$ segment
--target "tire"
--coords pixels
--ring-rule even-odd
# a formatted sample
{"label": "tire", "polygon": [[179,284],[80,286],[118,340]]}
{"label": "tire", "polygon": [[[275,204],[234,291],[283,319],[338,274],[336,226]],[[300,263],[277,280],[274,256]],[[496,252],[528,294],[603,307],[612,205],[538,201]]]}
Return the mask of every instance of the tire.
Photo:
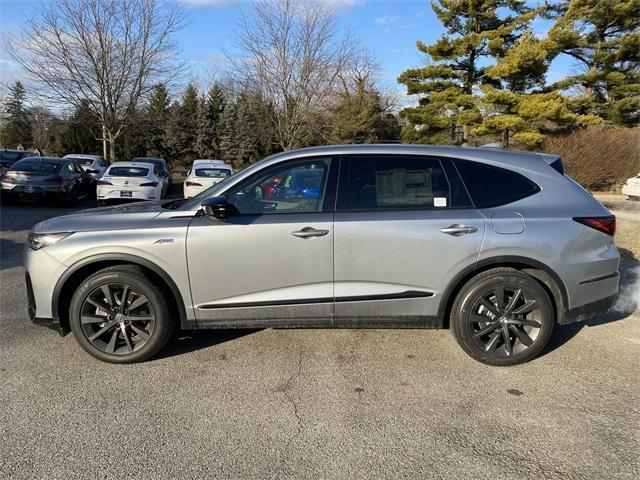
{"label": "tire", "polygon": [[[554,307],[549,295],[536,279],[517,270],[509,268],[497,268],[480,273],[465,284],[457,295],[452,307],[450,323],[455,338],[464,351],[473,358],[485,364],[497,366],[510,366],[526,362],[536,357],[546,346],[552,334],[555,323]],[[503,299],[498,302],[500,295]]]}
{"label": "tire", "polygon": [[[157,286],[138,267],[114,266],[96,272],[83,282],[72,297],[69,315],[69,324],[76,340],[85,351],[102,361],[120,364],[142,362],[155,356],[167,343],[175,330],[176,324],[171,318],[168,306],[165,300],[166,292]],[[122,307],[123,295],[126,306]]]}
{"label": "tire", "polygon": [[66,198],[65,197],[64,204],[65,206],[71,208],[77,205],[78,199],[77,193],[77,189],[78,188],[74,187]]}

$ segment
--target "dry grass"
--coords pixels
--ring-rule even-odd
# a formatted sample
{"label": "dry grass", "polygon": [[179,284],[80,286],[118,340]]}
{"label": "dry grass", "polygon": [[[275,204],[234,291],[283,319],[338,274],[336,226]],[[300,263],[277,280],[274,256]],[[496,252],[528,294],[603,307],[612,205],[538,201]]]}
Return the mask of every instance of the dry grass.
{"label": "dry grass", "polygon": [[640,129],[611,129],[591,128],[562,135],[550,136],[541,148],[543,152],[558,154],[563,158],[565,171],[586,188],[593,190],[606,190],[619,191],[627,178],[637,175],[640,170]]}

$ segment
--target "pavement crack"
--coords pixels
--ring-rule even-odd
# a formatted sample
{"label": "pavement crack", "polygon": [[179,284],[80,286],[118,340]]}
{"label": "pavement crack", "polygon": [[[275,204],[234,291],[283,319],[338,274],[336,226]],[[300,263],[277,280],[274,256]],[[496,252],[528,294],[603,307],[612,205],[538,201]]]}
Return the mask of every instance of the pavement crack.
{"label": "pavement crack", "polygon": [[296,420],[296,433],[288,438],[284,448],[287,449],[295,438],[301,434],[303,427],[302,418],[299,411],[299,406],[291,391],[291,386],[296,379],[300,377],[302,370],[302,364],[303,354],[300,350],[298,357],[297,368],[292,372],[290,376],[284,384],[279,390],[282,391],[285,397],[292,406],[294,415]]}

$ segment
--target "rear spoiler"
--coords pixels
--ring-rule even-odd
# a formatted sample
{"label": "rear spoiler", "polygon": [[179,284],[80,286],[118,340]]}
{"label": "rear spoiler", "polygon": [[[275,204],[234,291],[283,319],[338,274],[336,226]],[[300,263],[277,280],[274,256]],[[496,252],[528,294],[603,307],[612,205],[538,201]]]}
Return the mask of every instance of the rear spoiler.
{"label": "rear spoiler", "polygon": [[562,159],[561,157],[557,155],[540,153],[539,156],[542,160],[561,174],[564,174],[564,169]]}

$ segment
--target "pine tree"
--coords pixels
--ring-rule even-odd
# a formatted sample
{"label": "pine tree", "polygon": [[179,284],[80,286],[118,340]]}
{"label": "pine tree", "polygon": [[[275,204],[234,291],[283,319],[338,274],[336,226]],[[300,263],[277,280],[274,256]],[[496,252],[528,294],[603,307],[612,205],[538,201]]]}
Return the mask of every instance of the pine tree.
{"label": "pine tree", "polygon": [[161,84],[155,87],[147,105],[145,123],[147,126],[147,153],[152,156],[166,157],[168,153],[165,144],[165,133],[169,117],[169,113],[170,99],[165,85]]}
{"label": "pine tree", "polygon": [[205,158],[216,159],[220,157],[220,120],[225,104],[225,92],[221,85],[216,83],[209,89],[208,94],[200,99],[197,118],[197,126],[196,149],[198,156]]}
{"label": "pine tree", "polygon": [[93,112],[88,100],[80,101],[78,106],[65,123],[64,128],[59,131],[59,144],[62,152],[67,153],[102,154],[102,145],[99,139],[101,136],[101,129],[100,122]]}
{"label": "pine tree", "polygon": [[16,81],[11,88],[5,103],[5,112],[7,119],[0,133],[0,141],[5,148],[15,148],[21,144],[25,149],[31,147],[33,141],[31,121],[25,106],[25,89],[21,82]]}
{"label": "pine tree", "polygon": [[580,88],[582,93],[571,103],[577,114],[597,115],[611,124],[622,126],[637,126],[640,122],[640,0],[561,0],[551,7],[555,13],[556,21],[548,33],[548,38],[554,45],[554,54],[568,54],[580,67],[580,72],[557,83],[554,87],[563,89]]}
{"label": "pine tree", "polygon": [[372,143],[393,139],[385,137],[389,134],[388,127],[388,120],[385,114],[380,93],[367,84],[364,79],[356,79],[354,92],[346,90],[341,93],[337,105],[332,109],[330,122],[331,128],[328,139],[330,143]]}
{"label": "pine tree", "polygon": [[446,29],[446,33],[431,46],[418,41],[416,47],[434,63],[421,68],[407,70],[400,75],[398,81],[406,85],[408,94],[422,94],[418,107],[404,109],[401,114],[409,121],[403,133],[403,141],[417,142],[466,144],[469,140],[469,129],[480,121],[481,116],[476,101],[475,94],[480,86],[495,83],[485,75],[487,60],[493,57],[504,55],[522,33],[527,24],[538,12],[527,7],[525,0],[440,0],[432,2],[432,8]]}
{"label": "pine tree", "polygon": [[480,87],[483,94],[478,100],[484,114],[480,125],[471,129],[471,133],[477,135],[495,134],[501,136],[503,148],[509,148],[512,140],[521,145],[528,147],[535,147],[543,142],[547,132],[575,123],[590,123],[594,119],[572,114],[568,109],[567,99],[555,91],[545,91],[545,84],[550,58],[550,41],[537,39],[532,33],[527,32],[501,57],[497,57],[497,64],[485,68],[485,73],[493,82],[495,86],[485,85]]}
{"label": "pine tree", "polygon": [[236,113],[237,109],[235,100],[229,100],[226,105],[220,120],[220,158],[226,162],[232,164],[235,168],[241,166],[238,157],[239,148],[237,140],[237,118]]}
{"label": "pine tree", "polygon": [[196,158],[196,119],[198,111],[199,98],[197,89],[193,84],[189,84],[186,88],[179,103],[175,102],[170,106],[168,124],[166,129],[164,138],[166,147],[171,161],[177,161],[188,163]]}

